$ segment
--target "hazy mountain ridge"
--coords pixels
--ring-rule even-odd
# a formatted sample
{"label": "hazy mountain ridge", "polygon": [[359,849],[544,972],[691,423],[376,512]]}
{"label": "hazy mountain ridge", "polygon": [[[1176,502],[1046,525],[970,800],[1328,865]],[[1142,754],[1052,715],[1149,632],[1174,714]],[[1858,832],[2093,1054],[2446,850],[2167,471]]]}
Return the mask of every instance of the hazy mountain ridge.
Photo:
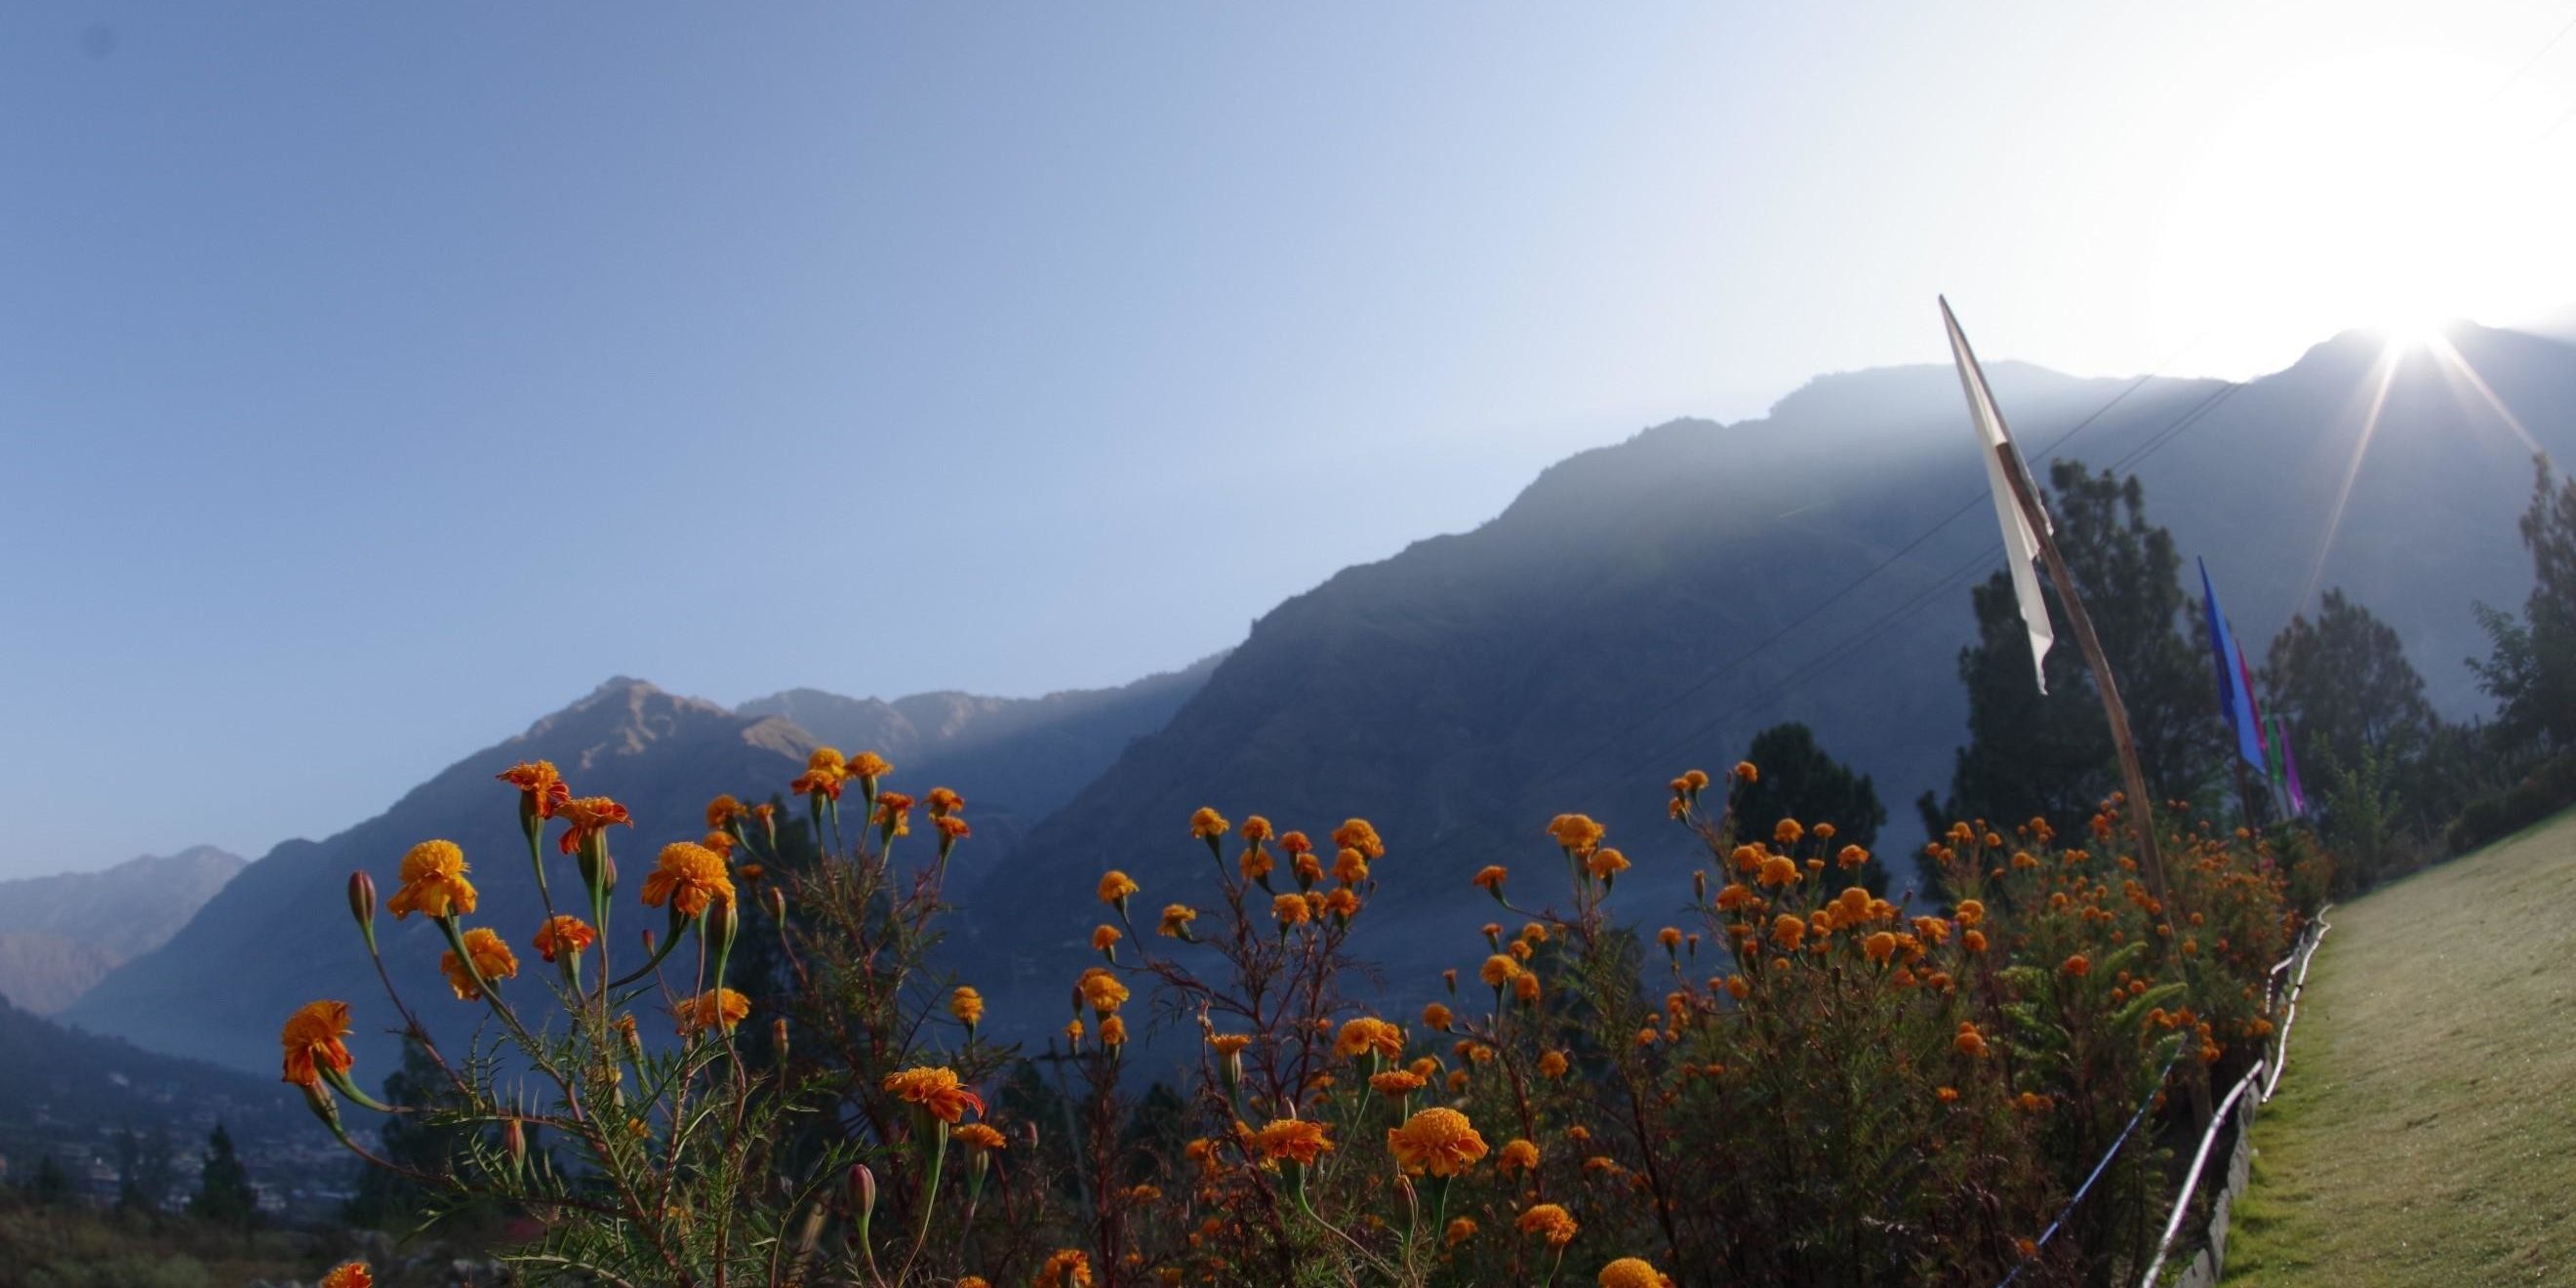
{"label": "hazy mountain ridge", "polygon": [[[1891,807],[1945,782],[1965,718],[1955,659],[1973,634],[1967,587],[1999,564],[1955,373],[1946,364],[1821,377],[1750,422],[1675,421],[1553,465],[1492,522],[1344,572],[1266,615],[1189,704],[1029,837],[1008,881],[968,895],[967,935],[999,990],[1023,988],[1042,1015],[1084,960],[1086,921],[1019,896],[1034,881],[1078,892],[1110,865],[1142,881],[1148,903],[1206,897],[1205,852],[1185,838],[1188,811],[1203,804],[1319,834],[1353,813],[1376,821],[1390,849],[1358,944],[1403,988],[1423,988],[1441,965],[1473,965],[1491,907],[1465,881],[1483,863],[1522,864],[1544,902],[1557,862],[1540,829],[1558,811],[1592,812],[1639,864],[1619,891],[1632,916],[1659,917],[1704,862],[1663,818],[1664,779],[1687,766],[1729,763],[1762,726],[1803,719],[1828,750],[1874,776]],[[2201,380],[2080,381],[2015,363],[1990,370],[2020,440],[2035,455],[2096,412],[2063,452],[2098,468],[2135,456],[2153,520],[2171,527],[2186,557],[2207,555],[2240,634],[2258,654],[2305,592],[2387,351],[2357,333],[2319,345],[2291,368],[2240,386]],[[2341,584],[2400,630],[2438,705],[2456,717],[2480,705],[2460,658],[2484,649],[2469,603],[2517,603],[2530,578],[2513,523],[2530,490],[2529,450],[2427,352],[2401,356],[2345,515],[2315,589]],[[2452,337],[2467,360],[2562,460],[2576,444],[2576,349],[2534,336],[2461,327]],[[1826,598],[1891,555],[1895,562],[1837,602]],[[1904,881],[1908,828],[1885,839]]]}
{"label": "hazy mountain ridge", "polygon": [[[801,689],[734,710],[620,677],[503,742],[469,756],[400,798],[384,813],[321,842],[294,840],[274,848],[160,951],[115,971],[68,1017],[97,1030],[251,1069],[275,1062],[275,1026],[295,1006],[319,996],[350,1000],[361,1018],[354,1044],[373,1068],[390,1068],[381,994],[347,913],[343,893],[349,871],[366,869],[389,898],[401,855],[416,841],[442,836],[463,845],[484,900],[475,917],[520,945],[543,916],[516,821],[514,792],[492,776],[521,759],[552,759],[579,794],[606,794],[630,806],[637,825],[610,834],[625,877],[615,941],[625,952],[641,927],[631,898],[661,844],[703,834],[703,804],[719,791],[757,800],[783,791],[818,741],[885,751],[897,764],[896,783],[916,792],[946,780],[968,794],[976,835],[959,854],[960,871],[999,863],[1033,822],[1010,799],[1066,796],[1116,757],[1136,730],[1157,725],[1205,680],[1214,659],[1117,688],[1009,700],[943,692],[883,704]],[[385,953],[414,1008],[449,1037],[478,1018],[450,1007],[434,969],[441,947],[434,929],[417,918],[400,924],[380,918]],[[546,862],[560,904],[579,879],[549,843]],[[776,712],[788,708],[837,731],[823,738]],[[882,741],[861,721],[896,718]]]}
{"label": "hazy mountain ridge", "polygon": [[[1804,719],[1827,749],[1875,777],[1892,808],[1944,781],[1965,720],[1955,658],[1972,633],[1966,586],[2001,563],[1952,370],[1929,365],[1819,377],[1750,422],[1673,421],[1555,463],[1491,521],[1343,571],[1264,615],[1233,653],[1122,688],[1016,701],[930,693],[889,703],[796,689],[730,710],[622,679],[421,785],[380,816],[323,842],[290,841],[247,870],[168,946],[115,972],[70,1012],[82,1024],[255,1069],[273,1060],[277,1018],[314,995],[356,1000],[366,1030],[376,991],[340,900],[347,871],[366,866],[386,890],[405,847],[442,834],[464,844],[486,892],[485,924],[528,928],[538,916],[507,791],[490,776],[523,757],[554,758],[578,789],[628,801],[639,825],[613,842],[631,873],[663,842],[696,835],[707,796],[779,791],[816,740],[889,754],[905,791],[943,782],[967,794],[978,833],[952,868],[952,958],[994,996],[993,1025],[1006,1033],[1051,1024],[1095,916],[1085,896],[1102,868],[1125,867],[1154,901],[1206,899],[1204,850],[1186,838],[1186,816],[1202,803],[1321,834],[1350,814],[1373,818],[1390,845],[1359,945],[1400,989],[1422,987],[1440,965],[1472,965],[1490,907],[1464,881],[1482,863],[1515,864],[1542,903],[1555,860],[1539,828],[1563,809],[1601,816],[1638,866],[1619,888],[1631,916],[1661,916],[1701,861],[1662,817],[1663,780],[1685,766],[1726,764],[1762,726]],[[2379,370],[2377,342],[2350,335],[2317,347],[2293,368],[2253,382],[2080,380],[2017,364],[1996,365],[1998,397],[2034,453],[2098,412],[2065,451],[2098,467],[2139,453],[2152,518],[2173,528],[2185,556],[2208,554],[2240,633],[2256,649],[2284,622],[2307,580]],[[2476,696],[2457,660],[2480,645],[2468,602],[2517,603],[2530,576],[2512,525],[2530,488],[2527,451],[2421,353],[2399,364],[2368,460],[2350,482],[2349,512],[2319,586],[2342,584],[2399,630],[2445,711],[2463,714]],[[2499,395],[2565,456],[2576,419],[2576,349],[2513,332],[2460,331],[2456,342]],[[436,934],[415,920],[386,936],[416,1006],[456,1024],[435,977]],[[1857,592],[1826,598],[1890,558]],[[1902,825],[1885,843],[1904,871]],[[361,1032],[379,1062],[386,1039]]]}
{"label": "hazy mountain ridge", "polygon": [[[65,1016],[90,1029],[248,1069],[274,1064],[276,1027],[297,1004],[326,996],[354,1003],[363,1081],[391,1069],[390,1016],[344,901],[347,876],[363,868],[389,898],[402,854],[417,841],[442,836],[463,846],[483,897],[475,920],[499,929],[519,947],[544,917],[515,815],[515,793],[493,776],[521,759],[552,759],[581,794],[606,794],[631,806],[636,826],[611,832],[629,890],[636,889],[661,844],[703,835],[703,805],[716,792],[766,796],[797,773],[813,739],[782,718],[746,718],[710,701],[681,697],[621,676],[508,740],[474,753],[405,795],[383,813],[320,842],[288,840],[248,867],[167,945],[112,972]],[[384,952],[408,1001],[443,1037],[460,1037],[479,1017],[452,1003],[436,974],[440,937],[424,919],[379,919]],[[558,893],[580,889],[571,863],[548,846],[548,878]],[[642,927],[630,899],[612,932],[627,952]]]}
{"label": "hazy mountain ridge", "polygon": [[[822,742],[849,751],[873,749],[893,760],[904,783],[943,783],[965,792],[980,816],[997,807],[1030,824],[1067,802],[1136,738],[1158,729],[1201,687],[1225,655],[1221,653],[1176,671],[1159,673],[1116,688],[1059,691],[1034,698],[1000,698],[941,690],[895,699],[853,698],[811,688],[793,689],[744,703],[735,709],[745,715],[787,718]],[[979,829],[982,853],[994,853],[993,841]]]}
{"label": "hazy mountain ridge", "polygon": [[246,865],[247,860],[211,846],[196,846],[168,856],[143,856],[103,870],[0,881],[0,997],[39,1015],[64,1009],[115,966],[165,942]]}

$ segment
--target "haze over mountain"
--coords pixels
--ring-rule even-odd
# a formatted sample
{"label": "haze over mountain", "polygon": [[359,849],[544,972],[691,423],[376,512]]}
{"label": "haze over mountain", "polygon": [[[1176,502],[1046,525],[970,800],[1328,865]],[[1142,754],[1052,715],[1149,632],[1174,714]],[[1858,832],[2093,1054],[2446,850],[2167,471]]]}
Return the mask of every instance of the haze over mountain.
{"label": "haze over mountain", "polygon": [[[784,790],[820,737],[774,712],[793,710],[848,747],[887,750],[907,784],[952,780],[969,794],[976,832],[970,853],[977,863],[996,863],[1035,819],[1112,762],[1135,732],[1156,727],[1205,680],[1214,659],[1123,687],[1008,700],[945,692],[881,703],[803,689],[747,704],[738,712],[620,677],[513,738],[463,759],[371,820],[321,842],[289,841],[259,861],[166,948],[118,971],[70,1013],[75,1023],[150,1045],[257,1070],[275,1062],[275,1026],[296,1004],[323,996],[352,1000],[363,1018],[354,1044],[375,1069],[389,1068],[379,992],[342,894],[349,871],[367,869],[389,897],[401,854],[416,841],[442,836],[464,846],[483,898],[475,919],[522,941],[544,915],[527,869],[512,790],[492,777],[522,759],[552,759],[580,794],[606,794],[631,806],[636,827],[611,833],[626,876],[620,893],[628,908],[659,845],[702,835],[704,803],[720,791],[756,800]],[[440,938],[421,918],[398,924],[386,917],[379,928],[385,952],[414,1006],[436,1027],[457,1017],[435,975]],[[639,929],[662,925],[658,914],[631,914],[613,927],[623,952]],[[548,851],[555,890],[579,890],[572,866]]]}
{"label": "haze over mountain", "polygon": [[997,805],[1032,823],[1062,805],[1120,755],[1132,739],[1159,729],[1203,684],[1225,655],[1221,653],[1174,672],[1157,674],[1117,688],[1066,691],[1028,699],[986,697],[953,691],[918,694],[889,702],[800,688],[743,703],[735,709],[744,716],[783,716],[825,743],[848,750],[875,749],[893,761],[911,783],[974,784],[969,800],[981,816]]}
{"label": "haze over mountain", "polygon": [[[1673,422],[1553,466],[1492,523],[1347,571],[1265,616],[1190,704],[1031,835],[1009,873],[968,898],[967,936],[1002,1012],[1051,1016],[1092,921],[1024,895],[1032,881],[1074,898],[1107,866],[1128,870],[1150,904],[1205,896],[1206,854],[1186,836],[1187,813],[1201,803],[1320,835],[1349,814],[1373,819],[1390,847],[1356,941],[1401,990],[1428,990],[1438,967],[1474,965],[1493,906],[1466,882],[1479,865],[1512,864],[1524,898],[1551,901],[1560,862],[1541,829],[1559,811],[1593,813],[1637,864],[1618,891],[1631,915],[1654,919],[1705,861],[1664,818],[1665,780],[1686,767],[1729,764],[1767,724],[1804,720],[1827,750],[1875,777],[1891,807],[1945,782],[1966,714],[1955,659],[1974,634],[1966,587],[2002,563],[1952,369],[1925,365],[1819,378],[1748,423]],[[2240,386],[2202,380],[2084,381],[2009,362],[1990,373],[2023,445],[2034,456],[2081,424],[2061,454],[2138,473],[2153,521],[2170,526],[2185,557],[2206,556],[2241,635],[2256,654],[2313,591],[2338,584],[2396,627],[2447,715],[2482,707],[2460,659],[2485,648],[2470,603],[2517,604],[2531,575],[2513,523],[2530,492],[2530,449],[2437,354],[2354,332],[2318,346],[2291,368]],[[2450,336],[2461,357],[2564,460],[2576,446],[2576,348],[2523,334],[2461,327]],[[1882,845],[1906,883],[1915,830],[1899,823]],[[2346,476],[2384,376],[2388,383],[2366,457]]]}
{"label": "haze over mountain", "polygon": [[143,856],[101,871],[0,881],[0,997],[37,1015],[61,1011],[115,966],[166,942],[247,863],[245,859],[210,846],[195,846],[169,856]]}
{"label": "haze over mountain", "polygon": [[[1224,660],[1117,690],[1020,704],[938,696],[884,703],[795,691],[730,711],[623,680],[438,776],[380,817],[322,843],[290,842],[255,864],[168,946],[117,971],[72,1009],[70,1018],[135,1040],[256,1068],[273,1060],[276,1019],[309,996],[374,997],[339,897],[346,871],[364,865],[389,889],[393,864],[412,841],[443,834],[464,844],[486,892],[486,924],[535,925],[509,794],[490,775],[527,756],[556,759],[578,789],[628,801],[639,828],[614,840],[631,873],[661,841],[695,835],[707,796],[776,791],[816,737],[775,711],[832,727],[837,746],[924,749],[892,752],[907,791],[941,780],[967,794],[978,833],[955,864],[952,955],[993,998],[991,1026],[1012,1034],[1054,1024],[1092,922],[1091,882],[1112,865],[1143,882],[1146,902],[1204,899],[1205,851],[1186,837],[1187,814],[1202,803],[1320,834],[1351,814],[1374,819],[1390,846],[1358,941],[1399,990],[1419,991],[1442,965],[1473,965],[1491,906],[1465,880],[1482,863],[1513,864],[1524,896],[1545,903],[1558,860],[1539,829],[1557,811],[1592,812],[1636,862],[1617,898],[1645,919],[1675,900],[1699,860],[1663,818],[1664,780],[1684,767],[1727,764],[1764,725],[1803,719],[1829,751],[1875,777],[1893,811],[1945,778],[1965,720],[1956,656],[1972,633],[1966,586],[2001,563],[1952,370],[1925,366],[1821,376],[1750,422],[1674,421],[1556,464],[1491,522],[1343,572],[1267,614]],[[2073,430],[2062,454],[2140,474],[2152,520],[2172,527],[2184,556],[2207,556],[2241,635],[2259,650],[2309,591],[2339,584],[2397,628],[2447,714],[2480,706],[2458,659],[2483,647],[2469,603],[2518,603],[2530,576],[2513,525],[2530,488],[2529,447],[2438,357],[2352,333],[2318,346],[2291,368],[2252,382],[2080,380],[2012,362],[1991,369],[2001,401],[2033,456]],[[2576,348],[2519,333],[2457,328],[2451,342],[2490,389],[2563,458],[2576,448]],[[386,936],[418,1001],[434,1002],[435,933],[416,921]],[[1041,804],[1085,783],[1043,818],[1015,818],[1011,793]],[[2346,479],[2365,414],[2380,405],[2368,453]],[[1903,872],[1911,831],[1900,822],[1881,843]]]}

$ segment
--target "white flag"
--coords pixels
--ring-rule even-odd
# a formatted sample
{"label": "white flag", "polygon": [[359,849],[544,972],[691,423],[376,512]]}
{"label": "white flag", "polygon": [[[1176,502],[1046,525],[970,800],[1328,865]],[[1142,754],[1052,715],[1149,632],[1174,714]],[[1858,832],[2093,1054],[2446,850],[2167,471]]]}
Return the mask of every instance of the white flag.
{"label": "white flag", "polygon": [[1981,369],[1949,306],[1943,298],[1939,305],[1971,415],[1972,427],[1985,466],[2006,549],[2011,578],[2022,619],[2025,623],[2041,693],[2046,694],[2044,659],[2053,644],[2053,633],[2034,567],[2039,551],[2038,542],[2012,490],[2001,449],[2011,444],[2010,436]]}

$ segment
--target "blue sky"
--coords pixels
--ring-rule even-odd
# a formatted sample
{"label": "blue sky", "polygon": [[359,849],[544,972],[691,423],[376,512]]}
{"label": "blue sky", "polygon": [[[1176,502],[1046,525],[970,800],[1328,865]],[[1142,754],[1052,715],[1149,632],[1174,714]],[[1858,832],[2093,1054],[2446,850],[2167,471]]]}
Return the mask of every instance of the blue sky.
{"label": "blue sky", "polygon": [[[1693,5],[1524,5],[10,6],[0,19],[0,589],[0,807],[15,821],[0,876],[91,866],[206,839],[248,853],[370,816],[421,779],[621,672],[728,702],[799,684],[884,696],[942,686],[1011,694],[1116,683],[1227,647],[1267,608],[1348,565],[1487,518],[1547,462],[1678,414],[1744,417],[1817,372],[1943,358],[1931,295],[1958,301],[1983,350],[2083,372],[2253,373],[2388,302],[2322,290],[2352,275],[2295,254],[2343,183],[2386,184],[2342,156],[2448,157],[2464,131],[2521,171],[2564,173],[2576,55],[2561,4]],[[2348,222],[2369,247],[2401,241],[2405,304],[2509,322],[2575,206],[2548,184],[2512,193],[2531,224],[2484,236],[2466,260],[2433,206]]]}

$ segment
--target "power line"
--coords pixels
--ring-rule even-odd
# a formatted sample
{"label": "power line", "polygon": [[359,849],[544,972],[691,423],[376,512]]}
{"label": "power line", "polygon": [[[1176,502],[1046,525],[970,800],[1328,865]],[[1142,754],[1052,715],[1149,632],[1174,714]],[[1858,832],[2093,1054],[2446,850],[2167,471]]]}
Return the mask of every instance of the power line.
{"label": "power line", "polygon": [[[2002,549],[1999,541],[1984,548],[1970,563],[1948,572],[1904,602],[1878,616],[1842,642],[1806,662],[1762,692],[1732,706],[1678,738],[1663,741],[1654,752],[1625,761],[1617,772],[1581,782],[1587,791],[1695,741],[1736,718],[1783,696],[1792,686],[1849,658],[1880,638],[1888,627],[1923,610],[1962,581],[1989,566]],[[1838,588],[1817,605],[1669,699],[1676,703],[1706,689],[1809,621],[1986,500],[1982,489],[1907,543]],[[2203,399],[2123,457],[2112,467],[2115,471],[2132,467],[2168,445],[2245,385],[2226,384]],[[2153,371],[2137,378],[2115,396],[2041,449],[2040,457],[2049,457],[2155,376]],[[1586,752],[1569,761],[1557,777],[1560,783],[1654,719],[1652,714],[1632,721]]]}

